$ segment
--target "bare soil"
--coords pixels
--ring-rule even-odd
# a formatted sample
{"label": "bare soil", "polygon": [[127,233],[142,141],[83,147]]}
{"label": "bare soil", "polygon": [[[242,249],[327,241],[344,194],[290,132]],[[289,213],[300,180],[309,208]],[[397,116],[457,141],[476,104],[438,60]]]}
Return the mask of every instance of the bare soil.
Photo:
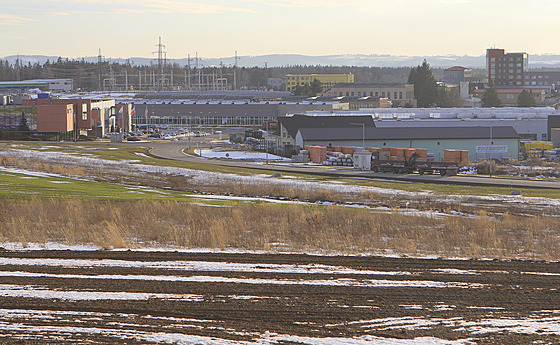
{"label": "bare soil", "polygon": [[[200,298],[168,299],[155,297],[144,300],[76,300],[60,298],[37,298],[8,296],[0,291],[0,344],[56,344],[63,343],[138,344],[157,343],[146,336],[155,334],[184,335],[211,337],[207,342],[235,341],[252,342],[272,334],[319,338],[350,338],[370,336],[392,339],[410,339],[429,336],[447,340],[468,339],[475,344],[501,344],[560,343],[559,331],[549,332],[544,329],[521,332],[512,327],[494,331],[480,331],[487,320],[531,320],[538,322],[559,316],[560,294],[557,289],[560,283],[560,263],[524,261],[484,261],[344,256],[318,256],[294,254],[246,254],[110,251],[0,251],[0,258],[42,258],[100,260],[124,260],[138,262],[165,262],[196,261],[220,263],[307,265],[329,265],[353,270],[370,271],[363,274],[349,273],[288,273],[253,271],[203,271],[166,268],[108,267],[60,267],[49,265],[0,265],[0,287],[12,284],[61,291],[124,292],[196,295]],[[229,278],[262,279],[253,283],[218,281],[163,281],[144,279],[108,279],[113,275],[126,276],[222,277]],[[338,282],[353,281],[353,285],[316,285],[317,280]],[[17,272],[49,273],[48,277],[20,277]],[[448,285],[441,287],[422,287],[424,281]],[[372,281],[396,282],[392,285],[373,286]],[[293,282],[289,284],[265,283],[269,279]],[[399,283],[417,282],[419,287],[403,286]],[[50,318],[36,317],[41,313],[50,314]],[[456,287],[459,282],[470,287]],[[296,343],[288,339],[279,343]],[[88,280],[82,276],[98,277]]]}

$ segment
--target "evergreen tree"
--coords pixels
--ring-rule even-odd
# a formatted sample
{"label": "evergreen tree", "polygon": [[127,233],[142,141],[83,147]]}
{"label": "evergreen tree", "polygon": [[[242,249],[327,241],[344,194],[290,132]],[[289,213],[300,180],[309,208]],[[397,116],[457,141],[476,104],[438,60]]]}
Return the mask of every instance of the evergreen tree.
{"label": "evergreen tree", "polygon": [[460,95],[458,88],[452,88],[448,90],[444,87],[439,88],[437,96],[436,103],[438,107],[446,108],[461,107],[463,106],[463,101]]}
{"label": "evergreen tree", "polygon": [[433,75],[432,69],[425,59],[422,64],[411,70],[408,79],[408,83],[414,85],[414,93],[418,107],[430,107],[435,105],[438,94],[437,84]]}
{"label": "evergreen tree", "polygon": [[30,131],[25,114],[22,111],[20,118],[20,122],[18,127],[18,131]]}
{"label": "evergreen tree", "polygon": [[518,107],[535,107],[537,106],[536,101],[532,92],[532,91],[528,92],[527,90],[523,90],[519,95],[518,97],[517,104]]}
{"label": "evergreen tree", "polygon": [[498,96],[496,89],[494,86],[489,87],[491,88],[486,89],[482,97],[482,106],[485,107],[501,107],[502,103]]}
{"label": "evergreen tree", "polygon": [[322,91],[323,91],[321,82],[317,79],[315,78],[310,84],[310,96],[315,96],[318,94],[322,93]]}

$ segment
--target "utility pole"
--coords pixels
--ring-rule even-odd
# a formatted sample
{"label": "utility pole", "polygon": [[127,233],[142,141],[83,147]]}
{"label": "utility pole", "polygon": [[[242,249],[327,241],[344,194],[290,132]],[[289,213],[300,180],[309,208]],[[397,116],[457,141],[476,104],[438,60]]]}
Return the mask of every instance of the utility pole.
{"label": "utility pole", "polygon": [[237,89],[236,74],[236,69],[238,60],[237,51],[235,51],[235,59],[233,69],[233,81],[234,79],[233,86],[233,90],[235,90]]}
{"label": "utility pole", "polygon": [[265,67],[265,89],[268,89],[268,67],[267,62],[264,63]]}
{"label": "utility pole", "polygon": [[159,41],[157,45],[156,45],[158,48],[157,52],[153,52],[153,53],[157,53],[158,59],[157,65],[158,71],[158,85],[157,87],[158,91],[161,91],[163,87],[164,58],[162,57],[167,53],[162,50],[166,47],[161,42],[161,37],[159,37]]}
{"label": "utility pole", "polygon": [[102,58],[103,58],[101,54],[101,50],[99,47],[98,62],[98,73],[99,81],[98,90],[102,90]]}
{"label": "utility pole", "polygon": [[19,54],[17,54],[16,65],[16,75],[17,81],[19,81],[21,80],[20,71],[21,64],[19,56]]}
{"label": "utility pole", "polygon": [[188,72],[188,89],[190,92],[191,88],[191,67],[190,63],[191,61],[190,54],[188,54],[187,68]]}
{"label": "utility pole", "polygon": [[199,69],[198,68],[198,52],[195,52],[195,69],[197,70],[198,78],[198,84],[197,88],[200,90],[201,89],[202,81],[202,77]]}

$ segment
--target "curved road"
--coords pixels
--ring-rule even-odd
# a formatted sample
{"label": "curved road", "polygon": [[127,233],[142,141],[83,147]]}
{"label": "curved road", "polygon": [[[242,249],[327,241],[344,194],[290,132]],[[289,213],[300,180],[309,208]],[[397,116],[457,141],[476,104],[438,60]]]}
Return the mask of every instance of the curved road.
{"label": "curved road", "polygon": [[364,178],[389,180],[410,182],[461,185],[480,186],[491,186],[510,187],[516,189],[527,188],[550,189],[560,189],[560,181],[531,180],[497,177],[465,176],[449,176],[429,175],[407,174],[374,173],[370,171],[360,171],[349,168],[329,168],[321,166],[293,166],[274,164],[258,164],[251,162],[243,162],[208,159],[186,155],[182,151],[187,148],[186,142],[152,142],[146,143],[137,143],[143,146],[151,147],[151,154],[159,158],[228,166],[280,172],[320,175],[326,176]]}

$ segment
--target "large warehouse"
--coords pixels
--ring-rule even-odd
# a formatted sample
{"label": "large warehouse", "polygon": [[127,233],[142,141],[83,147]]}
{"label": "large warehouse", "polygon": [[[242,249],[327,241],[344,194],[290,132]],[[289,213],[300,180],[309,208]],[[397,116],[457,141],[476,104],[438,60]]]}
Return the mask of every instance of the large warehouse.
{"label": "large warehouse", "polygon": [[516,130],[521,139],[550,141],[550,134],[548,122],[550,116],[560,116],[560,111],[547,107],[529,108],[505,107],[503,108],[419,108],[361,109],[357,111],[336,111],[328,112],[309,111],[304,114],[310,116],[337,115],[344,116],[351,115],[372,116],[376,127],[396,127],[400,128],[417,127],[494,127],[511,126]]}
{"label": "large warehouse", "polygon": [[[443,149],[460,149],[469,150],[469,159],[473,161],[491,158],[519,158],[519,140],[549,140],[552,131],[560,121],[560,112],[552,108],[412,108],[380,109],[361,109],[357,111],[310,111],[300,114],[279,117],[283,144],[304,147],[308,145],[359,146],[384,147],[425,148],[434,155],[435,160],[443,157]],[[338,118],[339,126],[326,128],[323,124],[330,118]],[[362,126],[355,119],[361,117],[368,118],[374,125]]]}
{"label": "large warehouse", "polygon": [[386,147],[417,148],[424,148],[434,155],[434,159],[438,161],[442,159],[445,149],[460,149],[469,151],[469,160],[474,161],[493,158],[501,159],[506,158],[519,159],[519,135],[512,126],[489,127],[468,127],[464,128],[454,127],[410,127],[406,128],[398,127],[370,127],[352,126],[344,128],[302,128],[298,130],[295,141],[301,148],[308,145],[329,146]]}

